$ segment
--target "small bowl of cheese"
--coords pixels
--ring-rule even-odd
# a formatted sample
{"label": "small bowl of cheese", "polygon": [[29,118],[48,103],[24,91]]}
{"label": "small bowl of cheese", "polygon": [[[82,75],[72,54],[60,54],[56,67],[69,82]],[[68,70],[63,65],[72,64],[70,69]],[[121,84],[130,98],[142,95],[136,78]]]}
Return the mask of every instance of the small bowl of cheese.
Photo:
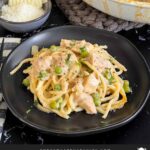
{"label": "small bowl of cheese", "polygon": [[0,3],[0,25],[4,27],[6,29],[13,32],[20,33],[29,32],[38,28],[44,24],[47,20],[50,14],[52,6],[52,4],[50,0],[10,0],[2,0]]}

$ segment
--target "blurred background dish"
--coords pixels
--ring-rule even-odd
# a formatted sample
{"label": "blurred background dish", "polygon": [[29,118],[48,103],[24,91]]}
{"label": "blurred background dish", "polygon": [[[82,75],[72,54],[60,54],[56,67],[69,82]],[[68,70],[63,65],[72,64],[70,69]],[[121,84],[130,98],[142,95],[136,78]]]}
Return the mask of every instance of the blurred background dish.
{"label": "blurred background dish", "polygon": [[150,1],[146,0],[145,1],[143,0],[139,1],[141,0],[82,0],[91,6],[105,13],[113,16],[119,18],[124,19],[130,21],[145,23],[150,23]]}
{"label": "blurred background dish", "polygon": [[[0,6],[1,10],[0,25],[4,27],[4,28],[13,32],[19,33],[28,32],[38,28],[44,24],[47,20],[49,16],[51,11],[52,5],[50,0],[45,1],[42,3],[40,5],[35,3],[34,5],[31,0],[31,4],[24,1],[21,3],[16,3],[16,5],[12,5],[10,2],[12,1],[4,0],[2,2],[1,0]],[[42,2],[42,0],[40,1]],[[14,10],[14,14],[13,12]]]}

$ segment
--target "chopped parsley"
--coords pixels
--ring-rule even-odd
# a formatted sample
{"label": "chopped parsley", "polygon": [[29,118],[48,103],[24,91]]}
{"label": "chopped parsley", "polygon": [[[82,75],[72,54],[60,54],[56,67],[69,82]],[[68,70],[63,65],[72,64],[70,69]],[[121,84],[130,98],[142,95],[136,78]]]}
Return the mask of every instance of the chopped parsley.
{"label": "chopped parsley", "polygon": [[71,56],[71,54],[68,54],[66,60],[65,59],[67,65],[68,64],[69,64]]}

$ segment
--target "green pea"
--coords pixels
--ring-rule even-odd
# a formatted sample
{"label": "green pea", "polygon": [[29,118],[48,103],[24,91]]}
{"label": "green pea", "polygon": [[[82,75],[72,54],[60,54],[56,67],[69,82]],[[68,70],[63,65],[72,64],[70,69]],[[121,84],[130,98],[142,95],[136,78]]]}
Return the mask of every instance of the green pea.
{"label": "green pea", "polygon": [[57,102],[59,103],[59,108],[57,109],[60,109],[63,102],[63,98],[61,96],[58,100],[57,98]]}
{"label": "green pea", "polygon": [[50,108],[54,109],[58,109],[59,107],[59,103],[56,102],[58,101],[52,101],[50,104]]}
{"label": "green pea", "polygon": [[85,56],[86,58],[89,54],[86,48],[85,47],[81,47],[80,49],[81,53],[81,57],[85,58]]}
{"label": "green pea", "polygon": [[130,89],[129,81],[128,80],[124,80],[123,88],[126,93],[128,93],[132,92],[131,87]]}
{"label": "green pea", "polygon": [[40,71],[38,77],[41,81],[42,80],[48,76],[48,72],[46,71]]}
{"label": "green pea", "polygon": [[62,68],[58,66],[56,66],[55,69],[55,73],[57,74],[61,74],[62,72]]}
{"label": "green pea", "polygon": [[56,84],[55,86],[54,84],[54,90],[57,91],[61,91],[61,85],[60,84]]}
{"label": "green pea", "polygon": [[50,104],[50,107],[53,109],[60,109],[61,105],[63,101],[62,97],[58,98],[56,101],[52,101]]}
{"label": "green pea", "polygon": [[24,86],[28,87],[30,84],[30,82],[28,78],[25,78],[22,83]]}
{"label": "green pea", "polygon": [[92,95],[95,106],[99,106],[100,102],[100,97],[99,93],[96,93],[92,94]]}

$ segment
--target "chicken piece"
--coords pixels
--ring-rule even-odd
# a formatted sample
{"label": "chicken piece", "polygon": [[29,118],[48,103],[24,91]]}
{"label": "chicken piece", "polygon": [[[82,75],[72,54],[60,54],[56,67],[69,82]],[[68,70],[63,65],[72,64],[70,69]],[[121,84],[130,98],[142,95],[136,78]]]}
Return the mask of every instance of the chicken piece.
{"label": "chicken piece", "polygon": [[40,71],[47,70],[51,65],[52,61],[52,57],[50,56],[44,56],[42,57],[37,58],[39,59],[35,59],[35,62],[34,60],[32,64],[33,70],[34,75],[38,75]]}
{"label": "chicken piece", "polygon": [[89,53],[94,47],[91,43],[87,42],[84,40],[79,41],[69,40],[63,39],[62,38],[61,43],[60,45],[67,48],[68,47],[70,47],[72,51],[77,52],[75,53],[80,53],[81,52],[80,48],[85,48]]}
{"label": "chicken piece", "polygon": [[91,43],[87,42],[86,41],[85,47],[88,52],[91,52],[92,51],[94,47]]}
{"label": "chicken piece", "polygon": [[60,45],[62,47],[68,48],[69,47],[73,46],[75,43],[76,42],[72,40],[62,39]]}
{"label": "chicken piece", "polygon": [[83,83],[84,87],[84,91],[87,93],[91,94],[95,92],[100,82],[95,76],[93,72],[92,74],[91,74],[87,77],[85,77],[84,84]]}
{"label": "chicken piece", "polygon": [[62,73],[60,74],[66,74],[68,71],[68,64],[67,66],[66,61],[67,55],[64,53],[58,53],[58,54],[53,56],[53,58],[52,63],[56,66],[58,66],[62,68]]}
{"label": "chicken piece", "polygon": [[91,97],[89,94],[85,93],[80,93],[75,95],[75,100],[80,107],[84,109],[85,109],[85,110],[87,114],[96,114],[97,112],[95,105],[93,101],[92,95]]}
{"label": "chicken piece", "polygon": [[78,91],[82,92],[84,89],[83,84],[83,80],[81,78],[77,78],[73,83],[74,87],[73,85],[72,91]]}
{"label": "chicken piece", "polygon": [[111,66],[112,66],[110,62],[102,57],[101,57],[99,53],[91,53],[89,57],[88,56],[88,61],[95,67],[97,71],[101,73],[101,71],[102,73],[104,69],[105,70],[107,68],[111,68]]}

